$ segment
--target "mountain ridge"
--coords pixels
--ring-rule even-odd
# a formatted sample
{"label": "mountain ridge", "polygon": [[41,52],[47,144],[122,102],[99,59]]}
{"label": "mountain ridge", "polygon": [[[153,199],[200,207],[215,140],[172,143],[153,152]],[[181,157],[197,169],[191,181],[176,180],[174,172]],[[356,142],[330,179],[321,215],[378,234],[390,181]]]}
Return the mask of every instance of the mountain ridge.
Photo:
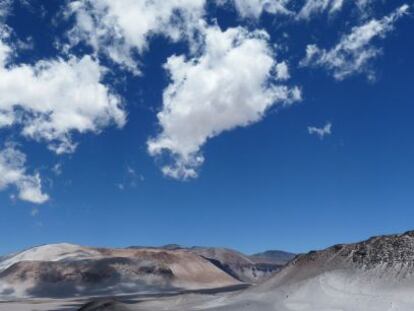
{"label": "mountain ridge", "polygon": [[273,311],[277,310],[290,311],[338,310],[351,311],[387,311],[391,310],[410,311],[414,309],[414,297],[411,293],[414,289],[414,231],[407,231],[406,233],[374,236],[362,241],[346,244],[337,244],[322,250],[312,251],[297,256],[272,277],[261,284],[247,290],[226,302],[226,307],[211,308],[215,310],[237,311],[245,310],[258,311]]}

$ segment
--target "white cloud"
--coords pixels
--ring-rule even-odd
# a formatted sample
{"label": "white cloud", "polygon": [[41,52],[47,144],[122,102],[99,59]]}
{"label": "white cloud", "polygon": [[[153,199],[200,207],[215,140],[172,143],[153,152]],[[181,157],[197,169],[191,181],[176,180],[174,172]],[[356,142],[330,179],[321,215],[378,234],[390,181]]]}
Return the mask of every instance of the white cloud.
{"label": "white cloud", "polygon": [[258,18],[265,12],[272,14],[280,14],[289,15],[293,13],[287,8],[287,4],[291,1],[289,0],[216,0],[219,5],[225,5],[229,3],[233,4],[237,10],[239,14],[243,17],[252,18]]}
{"label": "white cloud", "polygon": [[320,128],[312,126],[309,126],[308,129],[308,133],[311,135],[316,135],[321,139],[326,138],[324,137],[332,134],[332,123],[330,122],[328,122],[325,126]]}
{"label": "white cloud", "polygon": [[358,12],[361,16],[365,16],[368,10],[369,4],[376,2],[373,0],[307,0],[297,15],[297,19],[305,19],[307,20],[316,15],[323,14],[321,13],[327,12],[330,16],[340,11],[344,6],[347,1],[352,5],[353,5],[357,8]]}
{"label": "white cloud", "polygon": [[[107,56],[116,63],[130,70],[136,74],[140,74],[140,64],[134,56],[145,52],[148,48],[150,39],[154,36],[161,35],[175,42],[184,40],[190,43],[190,48],[193,52],[198,49],[200,44],[199,39],[200,32],[204,27],[204,20],[206,0],[157,0],[147,1],[125,0],[120,1],[106,0],[84,0],[71,2],[67,13],[68,17],[74,15],[76,19],[76,26],[69,32],[70,46],[74,46],[80,42],[85,42],[92,46],[96,53]],[[272,14],[292,14],[285,6],[291,0],[215,0],[218,5],[225,5],[229,3],[235,6],[242,17],[251,17],[258,18],[265,11]]]}
{"label": "white cloud", "polygon": [[290,78],[289,69],[287,63],[284,61],[279,63],[275,66],[276,72],[276,79],[279,80],[287,80]]}
{"label": "white cloud", "polygon": [[[120,1],[106,0],[80,0],[69,3],[68,16],[74,15],[76,19],[76,25],[69,34],[70,46],[73,46],[80,42],[86,42],[93,47],[96,53],[107,55],[113,61],[123,66],[136,74],[140,74],[140,63],[133,57],[136,53],[141,54],[147,50],[151,36],[162,35],[173,41],[185,40],[189,42],[192,50],[197,49],[199,45],[198,38],[200,29],[204,27],[204,20],[206,0],[157,0],[147,1],[125,0]],[[257,18],[264,12],[275,14],[293,14],[285,6],[292,0],[214,0],[219,5],[233,4],[242,17]]]}
{"label": "white cloud", "polygon": [[378,56],[382,51],[374,45],[372,41],[376,38],[384,38],[386,34],[394,29],[394,24],[398,19],[407,14],[409,7],[408,5],[403,5],[396,10],[391,14],[379,20],[374,19],[360,26],[353,28],[350,34],[343,36],[338,44],[330,50],[322,49],[315,45],[307,45],[306,56],[302,61],[300,65],[315,67],[324,67],[332,73],[336,79],[341,80],[355,73],[367,72],[369,61]]}
{"label": "white cloud", "polygon": [[6,17],[9,13],[10,6],[11,4],[11,0],[0,0],[0,21]]}
{"label": "white cloud", "polygon": [[197,177],[197,170],[203,162],[204,158],[201,153],[201,148],[207,140],[225,131],[240,127],[244,127],[261,120],[270,108],[277,105],[287,105],[301,99],[300,89],[276,84],[275,72],[277,64],[272,51],[268,43],[268,34],[262,31],[249,32],[243,28],[231,28],[223,32],[217,27],[206,27],[205,32],[205,42],[201,56],[187,60],[184,56],[173,56],[169,58],[165,66],[171,77],[171,83],[165,90],[163,96],[163,109],[157,115],[161,131],[158,136],[148,141],[148,149],[151,155],[157,156],[166,151],[172,158],[172,162],[162,168],[163,174],[179,179],[185,179]]}
{"label": "white cloud", "polygon": [[0,150],[0,190],[3,190],[8,187],[14,185],[18,190],[18,197],[22,200],[38,204],[44,203],[49,199],[48,195],[42,192],[41,183],[41,179],[38,174],[30,175],[26,173],[25,163],[26,161],[26,156],[21,152],[17,150],[14,146],[8,145],[2,150]]}
{"label": "white cloud", "polygon": [[204,13],[205,0],[157,0],[147,1],[125,0],[121,1],[105,0],[84,0],[70,3],[69,14],[76,14],[76,25],[70,34],[72,44],[82,41],[88,42],[98,53],[102,53],[108,56],[115,62],[139,74],[139,67],[133,56],[135,52],[142,53],[147,49],[150,37],[155,35],[162,34],[174,41],[182,39],[193,40],[194,30],[197,26]]}
{"label": "white cloud", "polygon": [[336,12],[340,10],[344,4],[344,0],[307,0],[305,4],[300,11],[297,16],[298,18],[303,19],[308,19],[314,15],[327,11],[331,14]]}
{"label": "white cloud", "polygon": [[76,145],[71,138],[72,132],[98,132],[113,122],[122,127],[125,122],[126,117],[121,105],[120,99],[112,93],[101,81],[105,71],[97,61],[88,56],[81,58],[71,57],[67,60],[60,59],[40,61],[33,65],[23,64],[13,64],[12,59],[14,50],[6,43],[7,35],[3,35],[0,41],[0,128],[16,124],[22,125],[22,135],[40,141],[45,141],[57,154],[74,151]]}

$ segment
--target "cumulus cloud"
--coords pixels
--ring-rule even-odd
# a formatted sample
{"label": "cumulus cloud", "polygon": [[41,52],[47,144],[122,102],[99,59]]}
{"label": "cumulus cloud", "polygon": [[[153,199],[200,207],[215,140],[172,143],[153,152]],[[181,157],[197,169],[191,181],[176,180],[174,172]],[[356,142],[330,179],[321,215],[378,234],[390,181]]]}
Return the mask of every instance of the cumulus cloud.
{"label": "cumulus cloud", "polygon": [[221,5],[225,5],[230,4],[234,5],[240,16],[250,18],[258,18],[265,12],[272,14],[280,14],[289,15],[293,13],[287,8],[287,4],[291,1],[289,0],[217,0],[217,4]]}
{"label": "cumulus cloud", "polygon": [[18,191],[18,197],[22,200],[38,204],[44,203],[49,199],[48,195],[42,192],[41,181],[39,174],[30,175],[26,173],[25,163],[26,161],[26,156],[12,145],[8,145],[4,149],[0,150],[0,191],[10,186],[15,186]]}
{"label": "cumulus cloud", "polygon": [[[112,93],[109,88],[101,82],[106,70],[94,58],[87,56],[80,58],[72,56],[39,61],[33,64],[18,63],[14,61],[18,48],[16,38],[12,38],[12,30],[2,22],[0,26],[0,131],[12,127],[27,138],[46,143],[50,149],[59,154],[73,152],[76,147],[76,142],[72,139],[73,133],[98,132],[113,123],[121,127],[126,121],[126,115],[119,97]],[[0,151],[0,190],[13,185],[18,189],[18,197],[23,200],[35,203],[45,203],[49,196],[41,191],[41,179],[39,174],[28,175],[25,168],[26,156],[11,145]]]}
{"label": "cumulus cloud", "polygon": [[311,135],[316,135],[321,139],[326,138],[324,137],[332,134],[332,124],[331,122],[327,122],[326,125],[320,128],[312,126],[309,126],[308,129],[308,133]]}
{"label": "cumulus cloud", "polygon": [[277,84],[275,68],[278,64],[268,43],[268,34],[262,31],[249,32],[243,28],[231,28],[223,32],[217,27],[213,26],[205,28],[205,42],[201,56],[187,59],[183,56],[173,56],[169,58],[165,66],[171,77],[171,84],[164,90],[163,99],[163,108],[157,115],[161,131],[158,136],[148,140],[148,149],[151,155],[156,156],[161,155],[164,151],[172,157],[172,162],[164,166],[162,170],[165,175],[179,179],[187,179],[197,177],[197,170],[205,159],[200,150],[207,140],[225,131],[238,127],[243,127],[259,121],[271,107],[287,105],[301,99],[301,94],[298,88]]}
{"label": "cumulus cloud", "polygon": [[80,58],[72,57],[66,60],[59,59],[40,61],[33,65],[23,64],[13,64],[13,48],[7,44],[7,32],[3,32],[0,42],[0,128],[17,124],[21,127],[23,135],[37,141],[45,141],[57,154],[73,152],[76,146],[71,137],[72,132],[97,132],[110,124],[115,123],[119,126],[123,126],[126,117],[119,98],[113,94],[101,81],[105,71],[98,62],[89,56]]}
{"label": "cumulus cloud", "polygon": [[138,74],[139,68],[134,58],[134,53],[142,53],[147,49],[149,40],[152,36],[161,34],[174,41],[185,39],[190,41],[194,40],[193,35],[204,12],[205,0],[158,0],[146,1],[126,0],[122,1],[104,0],[83,0],[70,3],[68,14],[76,16],[76,25],[69,35],[72,45],[82,41],[91,45],[97,53],[105,54],[115,62]]}
{"label": "cumulus cloud", "polygon": [[354,27],[350,33],[343,36],[337,45],[330,50],[322,49],[315,45],[308,45],[306,51],[306,56],[301,62],[301,66],[319,67],[323,67],[330,71],[336,79],[341,80],[353,74],[357,73],[368,72],[368,68],[369,62],[381,53],[381,49],[374,45],[373,40],[377,38],[385,38],[386,34],[394,29],[394,23],[403,16],[407,14],[409,7],[408,5],[403,5],[389,15],[378,20],[374,19],[358,27]]}

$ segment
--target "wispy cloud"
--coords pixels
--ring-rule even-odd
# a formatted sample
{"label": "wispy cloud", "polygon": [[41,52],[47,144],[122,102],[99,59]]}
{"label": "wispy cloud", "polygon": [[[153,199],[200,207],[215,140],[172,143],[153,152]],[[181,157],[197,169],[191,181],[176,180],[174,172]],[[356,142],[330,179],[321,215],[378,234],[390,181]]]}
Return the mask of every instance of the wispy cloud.
{"label": "wispy cloud", "polygon": [[344,0],[307,0],[302,8],[299,12],[297,16],[297,18],[302,19],[308,19],[312,16],[327,11],[331,14],[336,12],[340,10],[344,4]]}
{"label": "wispy cloud", "polygon": [[290,15],[294,13],[288,9],[287,6],[292,0],[215,0],[220,5],[233,4],[241,17],[250,18],[259,18],[264,11],[271,14],[275,14]]}
{"label": "wispy cloud", "polygon": [[128,165],[126,168],[125,175],[122,182],[116,184],[117,188],[122,191],[127,189],[129,188],[133,188],[137,187],[138,183],[143,182],[144,182],[145,178],[142,174],[136,172],[136,170],[132,167]]}
{"label": "wispy cloud", "polygon": [[62,173],[62,164],[60,163],[55,164],[52,168],[52,171],[56,176],[60,176]]}
{"label": "wispy cloud", "polygon": [[391,14],[380,19],[373,19],[361,26],[354,27],[350,33],[343,36],[337,45],[329,50],[319,48],[317,45],[307,45],[306,56],[301,62],[301,66],[318,67],[322,67],[327,69],[337,80],[342,80],[353,74],[367,72],[371,78],[372,74],[369,70],[369,62],[381,53],[381,49],[375,46],[373,42],[374,38],[385,38],[386,34],[394,29],[394,23],[399,19],[408,13],[409,5],[403,5],[397,9]]}
{"label": "wispy cloud", "polygon": [[329,17],[333,16],[337,14],[344,8],[346,4],[352,5],[356,9],[359,16],[362,17],[367,17],[369,14],[366,13],[370,11],[370,5],[378,1],[374,0],[307,0],[296,16],[298,20],[308,20],[312,18],[321,14],[327,13]]}
{"label": "wispy cloud", "polygon": [[321,127],[310,126],[307,128],[310,135],[317,135],[320,139],[324,139],[326,135],[327,136],[328,136],[332,134],[332,124],[331,122],[327,122],[325,126]]}

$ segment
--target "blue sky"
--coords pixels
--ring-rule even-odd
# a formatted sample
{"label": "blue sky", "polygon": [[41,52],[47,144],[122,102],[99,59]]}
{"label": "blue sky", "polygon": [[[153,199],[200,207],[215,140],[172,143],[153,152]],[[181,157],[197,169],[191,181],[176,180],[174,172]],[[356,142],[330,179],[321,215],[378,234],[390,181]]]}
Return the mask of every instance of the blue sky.
{"label": "blue sky", "polygon": [[44,243],[67,242],[95,246],[161,245],[171,243],[233,247],[249,254],[271,248],[299,252],[362,239],[372,235],[413,230],[414,211],[412,189],[414,177],[413,106],[413,3],[409,1],[352,1],[226,0],[222,1],[184,0],[144,2],[140,1],[3,1],[0,6],[0,254]]}

